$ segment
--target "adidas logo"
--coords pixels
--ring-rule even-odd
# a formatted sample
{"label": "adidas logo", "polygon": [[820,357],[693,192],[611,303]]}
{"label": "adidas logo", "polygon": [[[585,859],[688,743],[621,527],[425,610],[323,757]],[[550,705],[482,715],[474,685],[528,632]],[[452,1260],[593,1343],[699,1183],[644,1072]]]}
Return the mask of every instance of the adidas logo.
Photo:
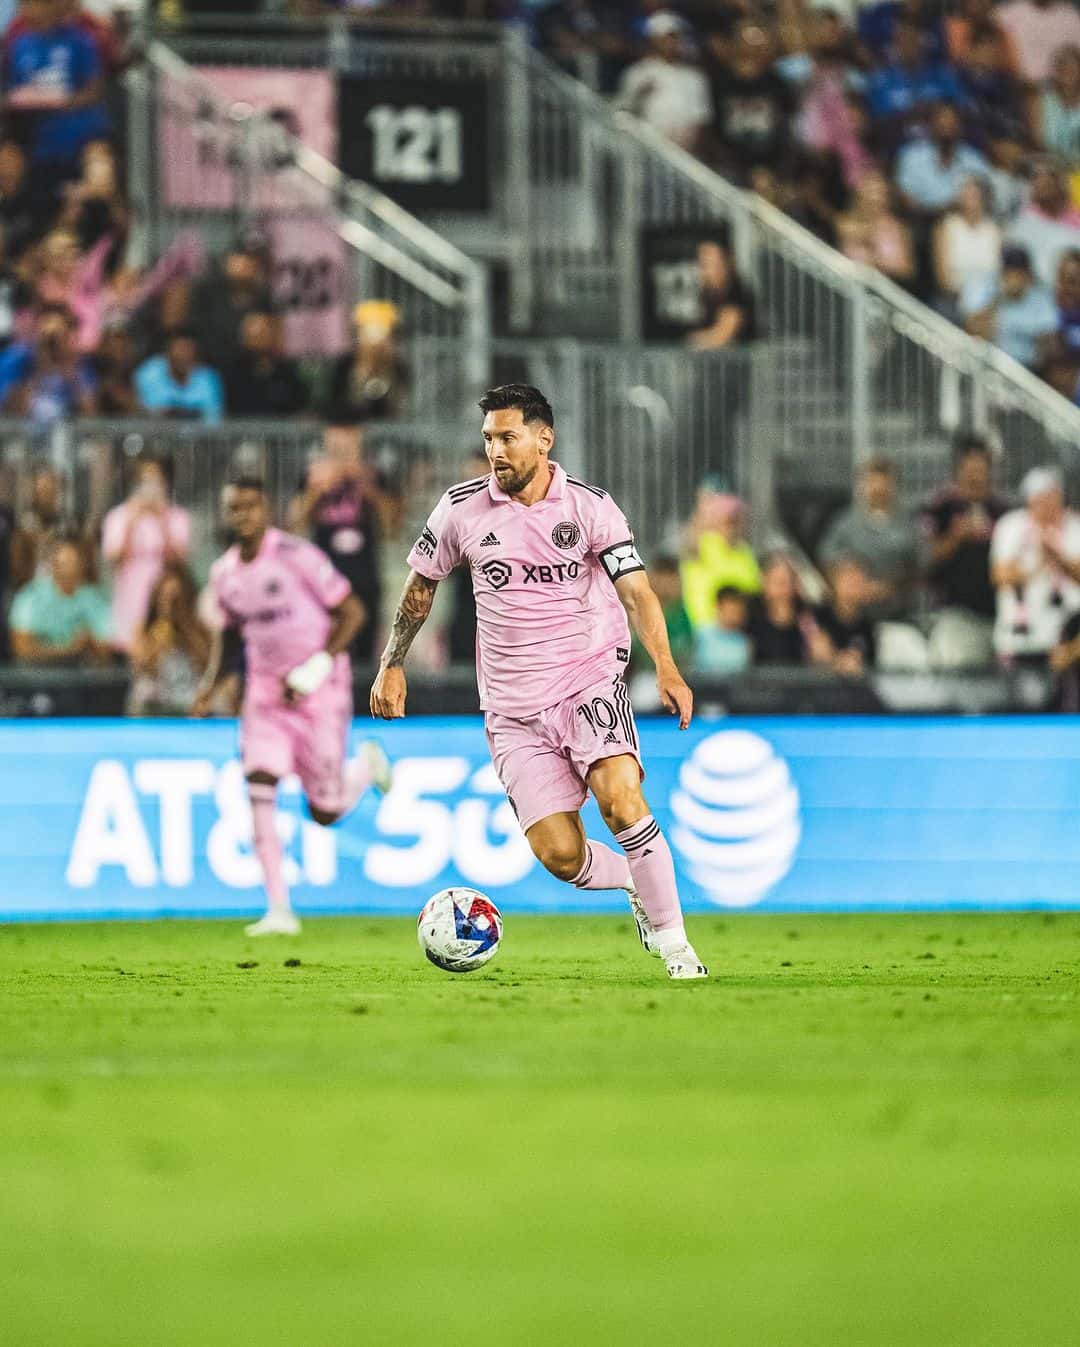
{"label": "adidas logo", "polygon": [[500,545],[499,540],[493,532],[489,532],[486,537],[483,538],[480,544],[481,547]]}
{"label": "adidas logo", "polygon": [[604,739],[604,744],[617,743],[618,739],[613,730],[609,730]]}

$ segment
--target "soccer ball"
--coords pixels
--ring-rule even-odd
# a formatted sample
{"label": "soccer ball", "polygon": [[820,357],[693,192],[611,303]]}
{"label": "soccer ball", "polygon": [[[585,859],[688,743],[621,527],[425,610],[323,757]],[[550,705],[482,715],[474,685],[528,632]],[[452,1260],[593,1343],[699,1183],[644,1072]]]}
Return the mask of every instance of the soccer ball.
{"label": "soccer ball", "polygon": [[433,896],[425,905],[418,918],[418,941],[429,961],[446,971],[460,973],[470,972],[488,963],[495,955],[502,937],[502,918],[494,903],[482,893],[470,888],[458,887],[443,890]]}

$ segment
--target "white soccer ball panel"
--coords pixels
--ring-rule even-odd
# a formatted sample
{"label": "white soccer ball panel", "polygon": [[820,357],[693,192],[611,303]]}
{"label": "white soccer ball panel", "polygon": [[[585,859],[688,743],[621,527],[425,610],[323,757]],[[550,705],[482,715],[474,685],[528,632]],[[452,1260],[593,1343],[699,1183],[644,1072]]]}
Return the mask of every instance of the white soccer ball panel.
{"label": "white soccer ball panel", "polygon": [[438,967],[451,972],[470,972],[486,964],[494,957],[502,937],[502,918],[496,906],[486,895],[468,887],[457,887],[440,891],[426,903],[418,918],[418,941],[427,958]]}

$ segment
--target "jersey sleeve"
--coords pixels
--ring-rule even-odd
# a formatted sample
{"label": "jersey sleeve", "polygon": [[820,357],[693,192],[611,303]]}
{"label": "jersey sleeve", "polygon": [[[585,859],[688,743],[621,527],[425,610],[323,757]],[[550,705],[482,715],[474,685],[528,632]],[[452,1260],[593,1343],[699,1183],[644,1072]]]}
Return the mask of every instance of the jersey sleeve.
{"label": "jersey sleeve", "polygon": [[289,559],[291,565],[305,584],[328,610],[338,608],[352,592],[350,583],[334,565],[326,553],[312,543],[306,541],[299,544],[292,553]]}
{"label": "jersey sleeve", "polygon": [[222,587],[222,562],[212,564],[206,589],[205,611],[212,629],[221,631],[230,628],[238,628],[239,624],[236,616],[224,601],[221,591]]}
{"label": "jersey sleeve", "polygon": [[618,505],[606,494],[597,504],[590,532],[590,551],[595,554],[608,577],[614,582],[622,577],[646,569],[637,549],[630,526]]}
{"label": "jersey sleeve", "polygon": [[452,503],[448,494],[444,494],[431,514],[410,552],[407,561],[410,568],[430,580],[439,581],[444,579],[454,570],[461,560],[460,549],[451,512]]}

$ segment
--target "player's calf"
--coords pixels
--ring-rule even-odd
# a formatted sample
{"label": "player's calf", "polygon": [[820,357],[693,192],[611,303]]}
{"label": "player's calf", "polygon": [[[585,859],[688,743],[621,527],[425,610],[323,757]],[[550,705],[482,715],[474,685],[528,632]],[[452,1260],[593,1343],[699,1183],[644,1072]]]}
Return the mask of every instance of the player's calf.
{"label": "player's calf", "polygon": [[626,857],[607,846],[586,837],[579,815],[565,813],[551,816],[530,827],[527,836],[534,854],[551,874],[581,890],[606,891],[621,889],[626,891],[642,947],[649,954],[659,956],[653,929],[647,913],[634,887]]}
{"label": "player's calf", "polygon": [[252,833],[253,847],[261,869],[267,901],[267,913],[261,920],[246,928],[248,935],[299,934],[300,924],[292,910],[284,873],[284,858],[281,840],[277,832],[276,815],[277,779],[269,773],[256,770],[248,776],[248,791],[252,817]]}
{"label": "player's calf", "polygon": [[590,784],[605,820],[625,854],[633,887],[651,927],[647,948],[664,958],[670,976],[679,979],[705,977],[707,973],[687,939],[679,900],[673,857],[659,826],[649,811],[640,788],[640,775],[636,758],[621,756],[597,763],[590,775]]}
{"label": "player's calf", "polygon": [[[321,794],[322,803],[316,805],[309,794],[308,801],[309,813],[314,822],[322,826],[331,826],[352,811],[366,792],[373,787],[384,795],[392,787],[392,768],[386,753],[376,740],[366,740],[360,746],[356,756],[342,766],[339,783],[333,789],[327,790],[324,783]],[[327,796],[335,800],[334,804],[328,803]]]}
{"label": "player's calf", "polygon": [[576,814],[561,813],[549,816],[530,827],[526,835],[533,853],[541,864],[554,876],[566,882],[573,882],[582,870],[586,855],[586,841],[580,820]]}

